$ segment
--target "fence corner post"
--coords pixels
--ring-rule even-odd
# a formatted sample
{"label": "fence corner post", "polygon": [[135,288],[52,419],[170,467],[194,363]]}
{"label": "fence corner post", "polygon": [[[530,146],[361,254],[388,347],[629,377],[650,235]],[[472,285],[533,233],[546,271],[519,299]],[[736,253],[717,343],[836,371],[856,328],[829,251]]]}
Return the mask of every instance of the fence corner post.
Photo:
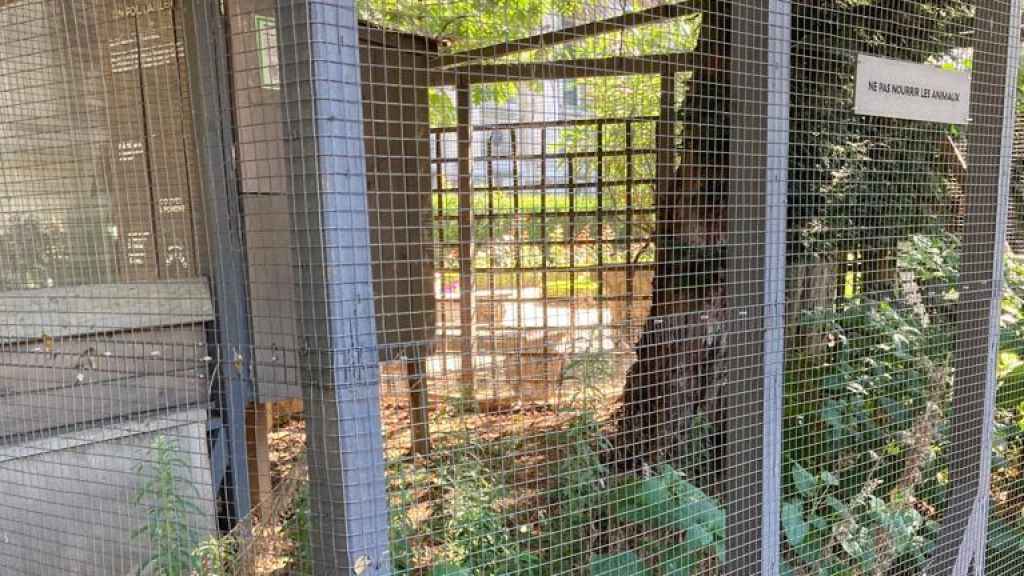
{"label": "fence corner post", "polygon": [[926,574],[964,576],[970,573],[984,574],[991,465],[992,435],[996,389],[996,371],[1010,180],[1010,171],[1021,19],[1021,0],[999,1],[978,1],[976,11],[970,110],[968,165],[965,188],[966,214],[961,241],[961,261],[953,396],[950,420],[950,445],[947,455],[950,492],[933,555],[929,560]]}
{"label": "fence corner post", "polygon": [[782,394],[786,245],[786,205],[788,158],[789,106],[790,3],[786,0],[762,0],[731,6],[732,40],[730,63],[730,144],[728,221],[729,225],[727,282],[731,291],[728,329],[729,378],[725,395],[727,418],[734,423],[727,432],[727,467],[729,471],[725,495],[727,512],[726,557],[725,571],[731,574],[774,576],[780,572],[780,518],[782,430]]}
{"label": "fence corner post", "polygon": [[374,312],[357,13],[354,0],[278,0],[282,101],[288,170],[291,235],[299,310],[302,381],[305,408],[310,487],[312,573],[372,576],[389,574],[388,513],[380,416],[378,348]]}

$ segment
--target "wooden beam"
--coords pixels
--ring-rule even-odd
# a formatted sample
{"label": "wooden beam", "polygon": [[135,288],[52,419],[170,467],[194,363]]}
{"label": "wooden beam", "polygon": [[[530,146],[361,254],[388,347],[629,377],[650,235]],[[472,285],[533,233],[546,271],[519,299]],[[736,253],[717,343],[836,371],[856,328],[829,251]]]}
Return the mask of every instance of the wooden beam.
{"label": "wooden beam", "polygon": [[302,335],[301,373],[307,435],[310,513],[311,575],[344,574],[385,576],[391,573],[388,546],[388,504],[380,405],[379,353],[375,312],[362,99],[361,70],[354,0],[281,0],[277,2],[282,108],[296,296],[298,300],[298,334]]}
{"label": "wooden beam", "polygon": [[431,451],[431,445],[429,425],[429,399],[427,381],[427,366],[425,354],[419,353],[406,361],[406,370],[410,395],[411,446],[413,455],[428,456]]}
{"label": "wooden beam", "polygon": [[273,412],[271,403],[254,402],[249,404],[246,413],[246,440],[248,455],[248,464],[250,487],[250,497],[255,513],[261,516],[261,504],[269,502],[272,494],[271,476],[269,451],[269,435],[273,428]]}
{"label": "wooden beam", "polygon": [[952,176],[962,184],[964,183],[968,172],[967,164],[963,154],[953,139],[949,134],[944,134],[941,139],[940,144],[940,153]]}
{"label": "wooden beam", "polygon": [[624,14],[603,20],[581,24],[563,29],[539,34],[522,39],[503,42],[475,49],[439,56],[431,64],[435,67],[442,68],[505,56],[528,50],[554,46],[579,39],[622,30],[627,28],[669,20],[696,13],[697,9],[691,6],[687,6],[688,2],[663,5],[636,12]]}
{"label": "wooden beam", "polygon": [[472,201],[472,138],[471,93],[469,82],[463,81],[457,86],[457,147],[458,165],[459,263],[461,367],[460,378],[460,394],[463,400],[471,401],[475,399],[475,377],[473,368],[475,347],[473,312],[474,308],[474,225]]}
{"label": "wooden beam", "polygon": [[640,56],[623,56],[571,59],[542,62],[480,64],[447,70],[435,69],[430,72],[430,86],[446,86],[457,85],[461,82],[472,84],[520,81],[569,79],[650,74],[660,74],[667,70],[682,71],[713,63],[701,61],[694,53],[677,53]]}
{"label": "wooden beam", "polygon": [[251,508],[245,437],[245,406],[253,386],[251,366],[252,345],[251,314],[246,286],[247,275],[236,166],[234,156],[235,142],[231,118],[230,77],[226,33],[219,7],[215,3],[185,2],[186,48],[200,179],[204,206],[204,218],[210,232],[210,252],[209,269],[213,271],[212,283],[216,314],[215,328],[209,341],[210,356],[216,360],[215,394],[222,414],[229,483],[225,483],[225,495],[229,504],[229,520],[232,524],[246,518]]}

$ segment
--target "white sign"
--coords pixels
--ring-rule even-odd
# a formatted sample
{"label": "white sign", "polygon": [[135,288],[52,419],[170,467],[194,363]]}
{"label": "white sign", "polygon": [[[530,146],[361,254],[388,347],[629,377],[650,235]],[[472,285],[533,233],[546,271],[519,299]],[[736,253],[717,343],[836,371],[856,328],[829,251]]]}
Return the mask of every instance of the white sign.
{"label": "white sign", "polygon": [[858,60],[856,83],[855,112],[864,115],[955,124],[968,124],[969,118],[971,76],[969,72],[945,70],[937,66],[886,59],[860,54]]}

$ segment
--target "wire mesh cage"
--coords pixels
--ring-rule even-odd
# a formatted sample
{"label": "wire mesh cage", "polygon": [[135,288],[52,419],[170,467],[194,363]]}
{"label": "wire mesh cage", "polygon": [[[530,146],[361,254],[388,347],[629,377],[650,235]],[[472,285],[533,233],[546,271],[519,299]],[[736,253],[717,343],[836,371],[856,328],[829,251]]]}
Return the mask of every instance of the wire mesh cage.
{"label": "wire mesh cage", "polygon": [[0,0],[0,575],[388,574],[430,576],[627,576],[1020,574],[1024,531],[1024,279],[1019,111],[1020,1],[613,0]]}

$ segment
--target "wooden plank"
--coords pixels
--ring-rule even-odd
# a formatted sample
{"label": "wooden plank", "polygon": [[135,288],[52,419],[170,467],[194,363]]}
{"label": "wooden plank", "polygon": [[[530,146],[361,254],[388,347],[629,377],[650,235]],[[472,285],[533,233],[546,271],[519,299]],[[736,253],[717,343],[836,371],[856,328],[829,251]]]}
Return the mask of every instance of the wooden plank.
{"label": "wooden plank", "polygon": [[203,279],[145,283],[111,284],[0,292],[0,343],[12,343],[42,339],[44,334],[49,337],[58,338],[107,332],[139,330],[163,326],[192,324],[210,321],[214,318],[213,304],[209,288]]}
{"label": "wooden plank", "polygon": [[364,45],[360,47],[361,87],[364,119],[363,128],[366,163],[370,236],[378,343],[382,361],[425,355],[434,336],[435,319],[432,218],[431,213],[429,104],[427,59],[429,52],[413,49],[423,43],[413,36],[382,32],[392,41],[403,40],[406,50]]}
{"label": "wooden plank", "polygon": [[116,10],[118,3],[113,0],[98,1],[97,10],[113,17],[103,17],[98,28],[99,43],[108,48],[103,63],[104,84],[102,90],[110,115],[110,191],[118,234],[118,256],[120,272],[131,281],[151,281],[159,278],[160,266],[156,242],[156,227],[151,176],[153,170],[142,82],[143,57],[146,50],[142,43],[145,24],[132,14]]}
{"label": "wooden plank", "polygon": [[[595,191],[597,195],[596,204],[596,229],[592,235],[597,243],[597,293],[596,300],[599,307],[604,308],[606,304],[604,275],[605,269],[605,248],[606,244],[604,232],[605,228],[605,218],[607,213],[604,206],[604,194],[607,186],[604,175],[604,161],[605,157],[604,148],[604,125],[599,125],[597,129],[596,156],[596,187]],[[605,338],[605,327],[602,321],[601,340]],[[523,318],[521,311],[518,318]]]}
{"label": "wooden plank", "polygon": [[301,346],[295,319],[298,314],[290,227],[288,197],[280,194],[246,194],[241,198],[245,216],[247,269],[249,277],[249,289],[251,320],[254,348],[253,354],[255,387],[253,402],[271,402],[302,397],[299,369],[301,362],[299,356]]}
{"label": "wooden plank", "polygon": [[625,293],[628,297],[625,320],[629,330],[628,334],[632,334],[633,316],[633,301],[635,290],[635,267],[633,263],[634,220],[635,216],[634,201],[634,179],[635,175],[634,158],[632,151],[634,140],[634,128],[636,124],[628,119],[625,123],[626,176],[625,193],[626,215],[625,213],[626,269]]}
{"label": "wooden plank", "polygon": [[989,0],[977,2],[975,17],[974,56],[971,90],[968,160],[965,183],[966,218],[960,243],[961,259],[952,402],[949,419],[950,445],[945,456],[950,470],[947,503],[927,573],[960,575],[984,573],[985,535],[988,518],[989,479],[991,460],[991,426],[994,411],[996,355],[998,338],[1009,187],[1009,170],[1016,75],[1021,13],[1019,0],[1011,2]]}
{"label": "wooden plank", "polygon": [[432,66],[441,68],[486,59],[491,59],[539,48],[556,46],[560,44],[606,33],[620,31],[632,27],[661,22],[696,13],[697,8],[685,5],[689,2],[681,2],[672,4],[666,4],[597,21],[585,23],[554,31],[539,34],[522,39],[503,42],[488,46],[440,56],[431,62]]}
{"label": "wooden plank", "polygon": [[476,64],[456,69],[431,69],[429,81],[430,86],[456,86],[461,82],[473,84],[486,83],[589,78],[598,77],[659,74],[666,70],[685,71],[701,66],[708,66],[716,64],[702,60],[692,53],[675,53],[644,56],[621,56],[560,60],[544,62],[532,62],[485,64]]}
{"label": "wooden plank", "polygon": [[[520,351],[524,349],[524,344],[522,334],[522,329],[525,317],[523,302],[523,293],[524,275],[522,251],[523,251],[522,226],[513,222],[513,240],[514,252],[516,321],[518,325],[516,349]],[[521,189],[519,147],[517,143],[518,129],[509,129],[512,161],[513,183],[513,214],[519,222],[524,222],[520,209],[520,195]],[[518,357],[516,361],[517,374],[524,374],[524,363],[522,357]],[[517,385],[522,386],[522,382]]]}
{"label": "wooden plank", "polygon": [[273,404],[264,402],[249,403],[246,413],[246,435],[248,466],[248,473],[250,485],[250,500],[257,515],[262,515],[260,506],[269,502],[272,495],[272,488],[270,462],[269,436],[273,429]]}
{"label": "wooden plank", "polygon": [[[544,352],[548,352],[547,337],[549,324],[548,264],[550,257],[550,248],[548,242],[548,234],[543,234],[541,242],[541,289],[542,311],[542,325],[545,342]],[[548,189],[547,156],[548,140],[546,127],[541,127],[540,136],[540,183],[541,204],[540,221],[542,230],[547,230],[548,212]]]}
{"label": "wooden plank", "polygon": [[208,381],[193,369],[162,374],[154,374],[101,381],[86,381],[82,383],[72,380],[64,385],[23,393],[16,389],[0,397],[0,444],[21,441],[28,434],[45,434],[55,430],[89,427],[103,421],[131,419],[146,413],[179,409],[190,406],[206,406],[208,402]]}
{"label": "wooden plank", "polygon": [[[364,122],[376,321],[381,361],[423,354],[433,337],[434,316],[431,221],[429,130],[426,58],[437,49],[429,39],[360,23],[359,30]],[[257,18],[262,25],[277,25],[275,0],[237,0],[226,5],[231,23],[232,98],[237,128],[241,194],[244,207],[255,366],[255,401],[266,402],[301,398],[298,352],[301,348],[295,331],[295,284],[289,218],[287,160],[280,79],[261,64],[261,50],[280,50],[276,45],[261,46],[257,33]]]}
{"label": "wooden plank", "polygon": [[576,291],[577,279],[576,250],[579,245],[577,241],[576,218],[575,167],[574,161],[570,157],[567,161],[568,188],[569,192],[568,203],[568,212],[567,235],[570,267],[568,267],[569,285],[569,321],[570,335],[572,342],[571,354],[577,353],[576,346],[577,296]]}
{"label": "wooden plank", "polygon": [[199,408],[138,418],[120,420],[113,424],[66,431],[57,435],[28,439],[20,443],[0,446],[0,530],[4,543],[0,558],[4,575],[22,574],[105,575],[133,573],[152,553],[150,546],[138,540],[138,531],[146,526],[145,507],[134,504],[130,496],[140,493],[145,482],[153,477],[154,455],[151,445],[161,436],[173,446],[173,453],[184,461],[175,471],[190,489],[179,493],[188,505],[187,524],[204,535],[217,533],[217,503],[211,496],[211,468],[205,438],[207,410]]}
{"label": "wooden plank", "polygon": [[[490,251],[495,244],[495,193],[493,147],[493,141],[492,137],[484,136],[483,140],[485,145],[485,186],[487,205],[486,211],[487,235],[484,252],[487,256],[488,268],[494,269],[494,253]],[[488,376],[491,384],[490,396],[498,396],[498,366],[494,363],[490,363]],[[490,300],[494,298],[496,288],[495,274],[489,273],[483,273],[487,283],[485,300]],[[493,334],[496,327],[496,319],[494,314],[489,314],[485,316],[488,332]],[[473,232],[476,233],[476,226],[479,221],[476,214],[473,214]],[[474,309],[479,311],[479,300],[474,299]],[[474,278],[474,297],[478,285]],[[474,273],[480,273],[475,264],[473,268]],[[479,335],[479,330],[474,335],[474,343]],[[474,324],[480,318],[474,318]],[[478,350],[474,350],[474,355]]]}
{"label": "wooden plank", "polygon": [[[515,122],[502,122],[474,125],[474,129],[479,131],[506,130],[516,128],[522,129],[533,128],[577,127],[598,125],[619,124],[630,122],[640,123],[657,121],[658,115],[646,115],[641,116],[598,118],[585,118],[565,120],[550,120]],[[449,126],[431,128],[431,133],[453,133],[457,131],[457,127]],[[522,154],[521,158],[530,158],[530,156]],[[558,157],[555,153],[549,157]],[[443,160],[438,157],[438,161]]]}
{"label": "wooden plank", "polygon": [[411,443],[412,451],[415,455],[426,456],[431,453],[431,445],[429,419],[429,401],[427,381],[427,364],[425,356],[419,356],[406,361],[406,369],[409,382],[410,402]]}
{"label": "wooden plank", "polygon": [[145,129],[145,148],[149,169],[148,173],[153,215],[155,258],[161,280],[195,277],[195,265],[192,223],[192,192],[189,188],[189,172],[184,148],[185,136],[182,118],[191,118],[191,103],[182,98],[183,83],[181,73],[183,62],[179,62],[179,56],[184,56],[180,48],[172,2],[164,2],[155,10],[140,11],[135,17],[138,37],[140,69],[133,72],[139,78]]}
{"label": "wooden plank", "polygon": [[77,381],[92,382],[119,379],[136,376],[194,369],[198,370],[197,375],[204,375],[208,362],[204,326],[193,326],[122,334],[82,336],[17,345],[0,345],[0,399],[9,394],[42,390],[50,387],[74,385]]}

